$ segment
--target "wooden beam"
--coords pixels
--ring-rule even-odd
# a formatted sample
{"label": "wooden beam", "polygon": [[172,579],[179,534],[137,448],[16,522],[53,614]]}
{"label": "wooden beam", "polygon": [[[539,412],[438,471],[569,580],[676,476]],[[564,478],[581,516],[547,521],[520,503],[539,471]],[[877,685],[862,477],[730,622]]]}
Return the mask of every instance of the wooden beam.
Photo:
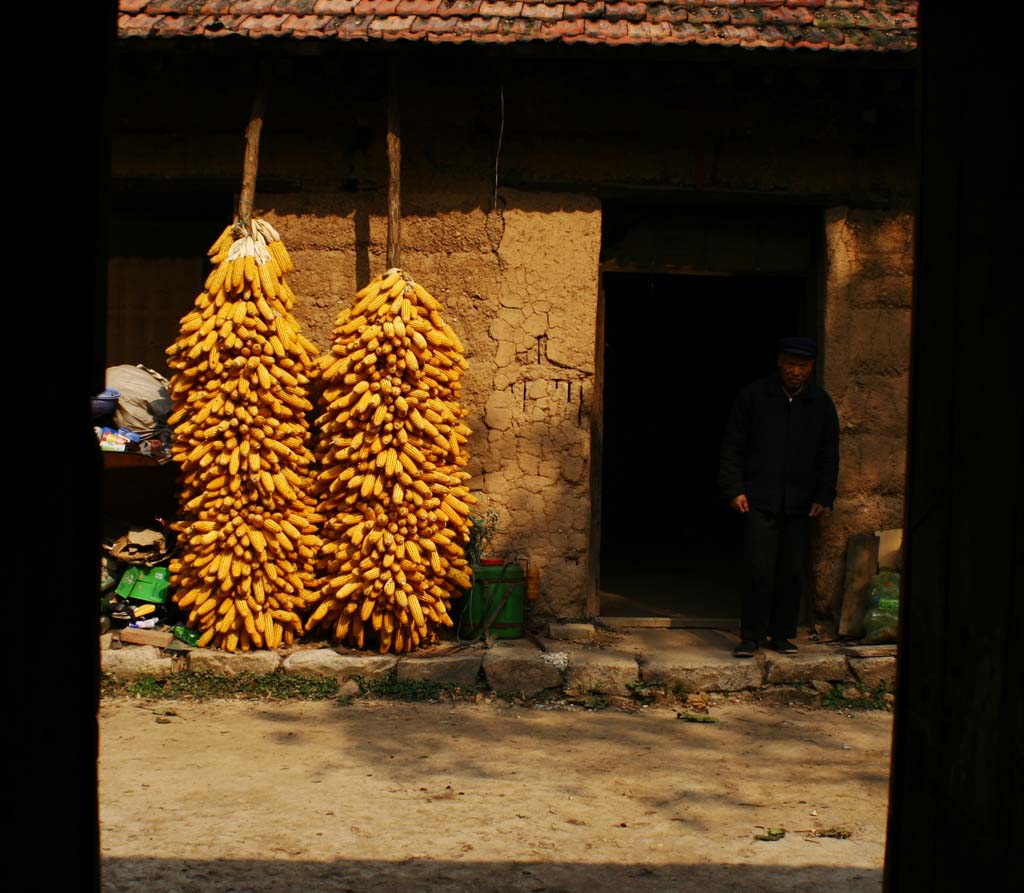
{"label": "wooden beam", "polygon": [[238,218],[247,228],[253,212],[258,164],[260,135],[267,102],[268,90],[265,78],[258,88],[254,99],[249,122],[246,129],[246,143],[243,168],[243,178],[239,203]]}
{"label": "wooden beam", "polygon": [[401,263],[401,238],[400,181],[401,147],[399,108],[399,97],[400,71],[397,59],[390,58],[388,68],[387,150],[389,175],[388,184],[388,202],[386,267],[390,269],[399,267]]}

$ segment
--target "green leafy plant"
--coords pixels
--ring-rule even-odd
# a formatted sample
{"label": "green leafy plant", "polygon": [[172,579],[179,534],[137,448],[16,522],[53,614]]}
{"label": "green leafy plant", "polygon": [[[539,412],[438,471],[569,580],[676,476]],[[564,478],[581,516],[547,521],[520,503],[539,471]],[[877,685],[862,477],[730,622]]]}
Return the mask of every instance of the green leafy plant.
{"label": "green leafy plant", "polygon": [[279,672],[264,674],[241,673],[236,675],[219,674],[208,671],[190,670],[159,678],[150,675],[128,680],[121,680],[109,674],[101,676],[101,695],[108,697],[125,696],[152,699],[190,699],[199,700],[228,698],[254,700],[320,700],[337,697],[339,687],[338,680]]}
{"label": "green leafy plant", "polygon": [[466,547],[467,560],[474,565],[479,565],[494,538],[500,530],[498,526],[498,515],[496,511],[490,509],[481,517],[470,515],[469,519],[471,523],[469,534],[469,541]]}
{"label": "green leafy plant", "polygon": [[861,696],[856,698],[851,698],[846,695],[847,686],[842,684],[833,685],[831,690],[822,694],[820,702],[823,707],[834,709],[861,710],[891,710],[891,699],[885,696],[893,694],[887,681],[883,681],[874,687],[866,689],[861,686],[856,686]]}
{"label": "green leafy plant", "polygon": [[640,680],[634,680],[626,683],[626,686],[630,693],[630,697],[634,700],[642,704],[650,704],[654,702],[658,692],[663,691],[663,687],[655,684],[650,684]]}
{"label": "green leafy plant", "polygon": [[611,704],[608,697],[602,692],[592,687],[577,683],[565,688],[565,699],[570,703],[579,705],[588,710],[598,710],[606,708]]}
{"label": "green leafy plant", "polygon": [[601,710],[606,708],[611,704],[606,696],[597,692],[590,692],[580,702],[585,709],[592,710]]}

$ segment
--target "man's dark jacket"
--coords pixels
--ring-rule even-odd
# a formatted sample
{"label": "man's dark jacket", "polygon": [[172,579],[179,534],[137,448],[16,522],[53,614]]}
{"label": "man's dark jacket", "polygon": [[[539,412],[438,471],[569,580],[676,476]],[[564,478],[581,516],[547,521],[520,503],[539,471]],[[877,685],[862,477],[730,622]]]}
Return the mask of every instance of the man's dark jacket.
{"label": "man's dark jacket", "polygon": [[764,511],[806,515],[813,502],[831,508],[835,499],[839,464],[838,435],[838,416],[832,400],[825,391],[809,383],[790,401],[784,391],[779,372],[744,387],[736,397],[724,432],[720,460],[719,485],[722,496],[729,501],[741,493],[746,494],[750,507]]}

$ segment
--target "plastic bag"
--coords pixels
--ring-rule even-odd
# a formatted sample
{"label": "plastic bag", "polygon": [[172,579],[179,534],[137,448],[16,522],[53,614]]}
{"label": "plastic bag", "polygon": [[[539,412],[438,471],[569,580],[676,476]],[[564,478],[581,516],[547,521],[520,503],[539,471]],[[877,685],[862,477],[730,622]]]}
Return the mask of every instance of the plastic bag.
{"label": "plastic bag", "polygon": [[865,635],[863,639],[865,644],[879,644],[896,643],[898,638],[899,599],[900,595],[900,574],[896,569],[884,568],[870,580],[869,601],[870,607],[865,624]]}

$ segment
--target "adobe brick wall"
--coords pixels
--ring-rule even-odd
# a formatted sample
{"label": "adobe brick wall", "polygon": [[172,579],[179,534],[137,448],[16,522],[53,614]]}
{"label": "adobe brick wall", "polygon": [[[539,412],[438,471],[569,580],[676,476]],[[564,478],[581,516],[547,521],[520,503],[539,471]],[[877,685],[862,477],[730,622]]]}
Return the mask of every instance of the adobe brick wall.
{"label": "adobe brick wall", "polygon": [[480,507],[497,509],[507,531],[499,544],[528,556],[540,569],[545,596],[558,615],[582,617],[589,585],[590,473],[590,420],[595,351],[601,222],[599,202],[588,196],[530,194],[505,192],[504,227],[498,249],[501,273],[495,316],[487,331],[487,349],[478,366],[481,385],[491,383],[482,418],[486,439],[479,451]]}
{"label": "adobe brick wall", "polygon": [[826,257],[822,382],[834,399],[840,419],[840,476],[835,511],[820,524],[814,558],[815,608],[822,621],[837,619],[841,605],[846,546],[850,534],[902,527],[907,425],[913,259],[913,218],[908,212],[833,208],[825,217]]}

